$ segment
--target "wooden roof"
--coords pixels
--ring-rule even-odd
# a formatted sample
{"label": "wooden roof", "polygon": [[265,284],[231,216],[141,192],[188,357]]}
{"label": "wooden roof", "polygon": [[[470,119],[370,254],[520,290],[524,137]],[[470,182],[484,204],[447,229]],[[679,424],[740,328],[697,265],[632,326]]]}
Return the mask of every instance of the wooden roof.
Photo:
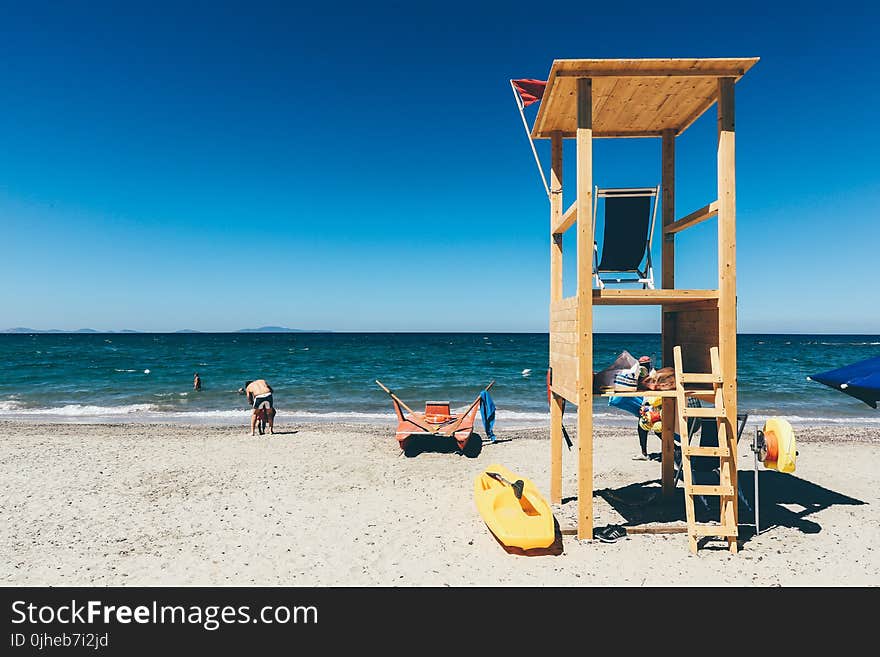
{"label": "wooden roof", "polygon": [[570,59],[554,60],[532,133],[533,139],[548,138],[556,131],[567,137],[575,136],[576,129],[576,81],[579,76],[592,78],[593,137],[659,136],[662,130],[671,129],[680,134],[715,103],[717,92],[717,77],[734,77],[738,80],[757,62],[759,58],[718,58],[714,59]]}

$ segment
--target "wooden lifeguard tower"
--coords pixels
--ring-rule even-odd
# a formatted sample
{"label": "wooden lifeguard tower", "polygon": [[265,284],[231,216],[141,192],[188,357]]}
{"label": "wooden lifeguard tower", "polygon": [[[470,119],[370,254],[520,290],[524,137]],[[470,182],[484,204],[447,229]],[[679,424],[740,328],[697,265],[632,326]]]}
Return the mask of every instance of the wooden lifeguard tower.
{"label": "wooden lifeguard tower", "polygon": [[[727,540],[731,553],[737,551],[736,438],[736,244],[734,84],[759,60],[754,58],[711,59],[554,60],[531,134],[532,139],[551,139],[550,224],[550,305],[551,427],[551,502],[562,502],[562,420],[564,399],[577,405],[578,467],[578,539],[593,539],[593,315],[595,306],[658,305],[662,308],[662,353],[664,366],[672,365],[674,347],[681,346],[680,370],[710,373],[686,375],[685,380],[713,385],[717,398],[719,433],[732,447],[721,460],[721,485],[701,488],[703,493],[721,497],[721,529],[694,525],[691,491],[686,489],[689,543],[695,553],[699,536],[715,536]],[[593,288],[593,138],[661,138],[662,284],[658,289]],[[716,103],[718,108],[717,199],[678,219],[675,212],[675,139]],[[675,234],[717,215],[718,230],[718,283],[716,289],[676,289],[675,284]],[[674,490],[673,436],[676,416],[682,417],[682,409],[676,408],[676,396],[684,400],[681,380],[676,391],[612,394],[663,396],[662,465],[662,495],[671,496]],[[562,282],[563,234],[577,224],[577,295],[564,299]],[[563,139],[576,138],[576,200],[565,210],[562,187]],[[704,408],[684,417],[711,417],[712,409]],[[714,456],[724,452],[724,442],[720,440]],[[718,347],[716,359],[710,359],[710,347]],[[687,461],[687,448],[682,440],[682,459]],[[691,453],[710,455],[709,448]],[[689,468],[684,483],[691,487]]]}

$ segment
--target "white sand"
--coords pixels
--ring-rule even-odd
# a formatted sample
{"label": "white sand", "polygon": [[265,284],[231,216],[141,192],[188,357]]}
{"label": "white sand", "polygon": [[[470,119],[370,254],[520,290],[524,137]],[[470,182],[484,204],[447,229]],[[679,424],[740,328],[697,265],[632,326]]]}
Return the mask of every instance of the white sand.
{"label": "white sand", "polygon": [[[279,417],[279,436],[250,438],[241,427],[0,423],[0,585],[400,585],[528,585],[880,585],[880,439],[875,428],[797,429],[800,454],[795,474],[762,473],[762,533],[757,537],[743,524],[740,554],[731,556],[717,541],[691,556],[685,535],[633,535],[613,544],[562,537],[562,554],[534,556],[508,554],[492,536],[476,511],[472,490],[474,477],[491,462],[500,462],[549,493],[549,444],[546,430],[498,431],[508,442],[485,446],[477,458],[428,451],[411,458],[399,455],[392,427],[345,425],[286,426]],[[660,463],[630,460],[639,448],[634,429],[601,428],[595,434],[596,525],[636,521],[667,521],[683,517],[682,504],[611,505],[601,489],[614,490],[613,497],[639,502],[651,491],[626,486],[659,479]],[[564,448],[565,498],[576,496],[576,452]],[[561,526],[570,526],[578,503],[567,499],[554,509]],[[750,424],[740,444],[740,471],[751,470]],[[659,440],[651,437],[650,450],[659,452]]]}

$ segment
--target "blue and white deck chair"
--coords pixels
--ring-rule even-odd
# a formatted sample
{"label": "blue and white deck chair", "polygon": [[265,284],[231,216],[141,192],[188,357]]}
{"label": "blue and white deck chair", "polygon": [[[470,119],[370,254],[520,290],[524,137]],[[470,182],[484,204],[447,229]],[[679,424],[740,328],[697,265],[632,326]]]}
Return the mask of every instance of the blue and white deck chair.
{"label": "blue and white deck chair", "polygon": [[[651,251],[660,186],[649,188],[595,188],[593,207],[594,264],[593,269],[594,284],[601,289],[607,284],[630,283],[641,284],[644,289],[654,289],[654,278]],[[601,259],[595,237],[599,199],[604,199],[604,226]]]}

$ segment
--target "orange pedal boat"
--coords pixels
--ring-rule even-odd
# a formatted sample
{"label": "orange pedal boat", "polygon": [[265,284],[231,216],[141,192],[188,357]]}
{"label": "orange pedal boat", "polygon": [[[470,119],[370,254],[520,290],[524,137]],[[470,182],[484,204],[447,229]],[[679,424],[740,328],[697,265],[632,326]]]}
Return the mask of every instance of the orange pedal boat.
{"label": "orange pedal boat", "polygon": [[476,415],[479,409],[483,391],[487,391],[494,385],[494,381],[489,383],[463,413],[453,413],[450,409],[450,401],[426,401],[424,414],[414,411],[381,382],[376,380],[377,384],[391,397],[398,420],[396,436],[401,449],[404,450],[411,435],[430,435],[454,438],[460,451],[464,451],[466,445],[472,434]]}

